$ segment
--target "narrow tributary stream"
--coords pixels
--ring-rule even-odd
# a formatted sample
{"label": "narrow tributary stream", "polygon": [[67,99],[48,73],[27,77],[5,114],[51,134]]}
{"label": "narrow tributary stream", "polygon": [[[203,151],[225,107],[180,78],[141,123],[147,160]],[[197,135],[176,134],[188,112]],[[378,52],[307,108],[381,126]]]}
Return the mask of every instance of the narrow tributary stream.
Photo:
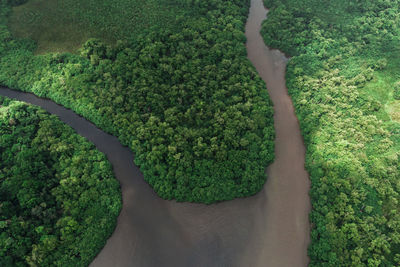
{"label": "narrow tributary stream", "polygon": [[123,267],[128,266],[191,266],[236,266],[285,267],[306,266],[308,262],[307,252],[310,230],[308,216],[310,209],[308,176],[304,168],[305,150],[292,103],[285,86],[284,74],[287,59],[278,50],[270,50],[265,46],[259,33],[261,22],[265,19],[267,11],[263,7],[262,0],[252,0],[246,29],[248,56],[267,85],[275,110],[276,148],[275,146],[276,160],[267,170],[268,180],[263,190],[255,196],[207,206],[202,204],[180,203],[160,199],[144,181],[141,172],[133,163],[134,156],[128,148],[122,146],[116,138],[100,130],[93,124],[69,110],[49,100],[39,98],[33,95],[0,87],[0,94],[39,106],[56,115],[63,121],[96,145],[99,150],[106,154],[114,169],[115,175],[122,185],[123,207],[115,230],[100,253],[92,262],[91,266]]}

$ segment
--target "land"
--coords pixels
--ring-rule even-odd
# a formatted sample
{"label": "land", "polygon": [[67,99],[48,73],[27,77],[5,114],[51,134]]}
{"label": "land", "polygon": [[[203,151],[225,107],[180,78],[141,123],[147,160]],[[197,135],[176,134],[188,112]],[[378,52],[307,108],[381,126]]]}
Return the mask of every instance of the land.
{"label": "land", "polygon": [[60,265],[86,266],[93,260],[115,228],[116,220],[121,208],[121,198],[119,184],[115,178],[110,165],[103,154],[96,150],[94,146],[63,123],[56,117],[37,107],[0,96],[0,229],[0,266],[16,266],[39,265],[43,266]]}
{"label": "land", "polygon": [[[73,1],[8,0],[0,2],[0,85],[48,98],[76,112],[106,132],[115,136],[135,154],[135,164],[139,166],[143,176],[135,169],[135,182],[127,182],[132,165],[115,170],[124,176],[123,190],[126,200],[116,231],[93,264],[98,266],[124,264],[135,261],[139,264],[180,266],[196,260],[199,265],[222,264],[263,266],[267,263],[305,266],[308,261],[305,252],[309,227],[311,243],[307,249],[311,266],[400,266],[400,163],[400,53],[399,1],[371,0],[352,1],[282,0],[266,0],[265,4],[270,10],[261,32],[267,45],[282,51],[290,58],[286,70],[286,83],[290,98],[286,94],[282,73],[286,63],[285,56],[262,47],[251,57],[254,67],[247,58],[244,30],[250,1],[207,1],[185,0],[113,1]],[[52,252],[61,238],[43,235],[47,230],[30,223],[34,237],[50,244],[39,249],[41,257],[29,256],[30,243],[21,241],[24,246],[6,247],[5,265],[12,265],[17,261],[24,265],[32,261],[42,264],[62,257]],[[92,234],[97,240],[83,259],[74,258],[76,264],[87,265],[104,243],[104,239],[112,229],[114,215],[109,218],[106,232]],[[304,153],[298,127],[306,144],[305,166],[310,176],[311,211],[308,224],[307,172],[302,168]],[[160,200],[139,180],[145,180],[162,199],[219,205],[209,206]],[[19,158],[7,155],[1,164],[15,164]],[[284,113],[278,109],[283,106],[277,103],[275,112],[270,98],[284,101]],[[23,161],[33,164],[41,157],[40,149],[32,148],[39,155]],[[286,113],[288,120],[275,121],[276,134],[273,121]],[[0,113],[9,116],[8,109],[0,108]],[[65,125],[58,122],[55,128],[64,130]],[[302,175],[293,182],[295,170]],[[60,166],[60,172],[69,170],[69,166]],[[147,252],[160,247],[150,257]],[[13,194],[8,194],[4,201],[10,201]],[[295,120],[290,99],[299,122]],[[268,85],[268,94],[260,75]],[[60,213],[67,209],[57,206]],[[15,131],[13,137],[17,139],[19,131]],[[300,241],[289,245],[290,240]]]}
{"label": "land", "polygon": [[179,24],[175,16],[182,16],[191,11],[181,6],[179,1],[164,0],[128,1],[130,0],[107,1],[90,0],[86,1],[71,0],[63,1],[30,0],[26,4],[15,6],[9,20],[9,28],[14,35],[19,38],[28,38],[33,40],[38,44],[35,53],[40,54],[51,52],[76,52],[84,42],[91,38],[98,38],[109,44],[114,44],[119,40],[130,40],[137,38],[138,34],[148,31],[153,28],[175,29]]}
{"label": "land", "polygon": [[291,56],[286,75],[289,92],[293,100],[307,148],[306,167],[310,174],[312,211],[310,217],[312,225],[310,252],[311,266],[396,266],[400,264],[399,215],[400,171],[399,156],[400,142],[399,100],[396,93],[400,76],[399,65],[399,50],[400,32],[398,15],[400,10],[398,1],[286,1],[265,1],[267,7],[271,8],[268,19],[264,23],[262,31],[266,44],[280,49]]}
{"label": "land", "polygon": [[[272,106],[266,90],[260,90],[265,86],[246,57],[244,29],[249,3],[237,1],[225,3],[219,0],[209,4],[205,3],[179,0],[173,2],[185,11],[185,16],[174,13],[180,29],[155,24],[150,32],[144,27],[137,32],[136,38],[117,41],[114,45],[98,39],[88,39],[79,50],[79,54],[63,53],[51,53],[36,55],[37,43],[30,39],[14,39],[8,28],[11,11],[6,5],[2,9],[2,41],[0,65],[0,83],[9,87],[31,92],[51,99],[87,118],[102,129],[116,136],[136,154],[135,162],[141,169],[146,180],[162,198],[205,203],[212,203],[255,194],[261,190],[266,180],[265,167],[274,159],[273,144],[274,135]],[[119,32],[127,32],[125,24],[118,24]],[[112,9],[112,16],[119,16],[118,9]],[[78,11],[71,14],[79,14],[84,11],[75,6]],[[107,28],[108,19],[101,22]],[[94,21],[99,18],[87,18]]]}

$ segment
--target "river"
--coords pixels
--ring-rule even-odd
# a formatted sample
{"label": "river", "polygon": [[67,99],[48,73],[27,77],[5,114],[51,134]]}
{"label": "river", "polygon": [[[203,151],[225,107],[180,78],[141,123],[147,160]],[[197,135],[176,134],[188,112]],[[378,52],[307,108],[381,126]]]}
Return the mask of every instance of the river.
{"label": "river", "polygon": [[248,57],[266,83],[271,98],[274,104],[276,139],[275,149],[276,159],[267,169],[268,180],[262,191],[255,196],[211,205],[188,203],[180,203],[160,199],[143,179],[143,175],[133,163],[134,156],[128,148],[121,145],[117,138],[103,132],[90,122],[50,100],[42,99],[31,94],[0,87],[0,94],[39,106],[56,115],[63,121],[89,140],[102,152],[106,154],[113,167],[116,178],[120,181],[123,201],[123,206],[114,232],[102,250],[90,265],[94,267],[143,266],[222,266],[257,266],[286,267],[304,266],[308,265],[307,248],[309,241],[310,229],[308,215],[311,207],[308,193],[310,185],[308,175],[304,168],[305,149],[291,100],[287,92],[284,78],[287,59],[280,51],[268,49],[264,44],[259,32],[262,21],[266,18],[267,10],[263,7],[262,0],[252,0],[246,30]]}

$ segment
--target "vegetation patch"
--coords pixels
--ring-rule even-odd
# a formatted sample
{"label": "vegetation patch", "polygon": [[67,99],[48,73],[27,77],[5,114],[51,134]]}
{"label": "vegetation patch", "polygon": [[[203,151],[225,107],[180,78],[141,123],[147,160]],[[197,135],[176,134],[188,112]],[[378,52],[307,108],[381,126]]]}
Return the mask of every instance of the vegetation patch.
{"label": "vegetation patch", "polygon": [[95,149],[94,145],[75,133],[72,128],[63,124],[57,117],[50,115],[40,108],[0,96],[0,262],[0,266],[87,266],[104,245],[114,229],[121,206],[121,199],[118,181],[114,178],[111,167],[104,155]]}
{"label": "vegetation patch", "polygon": [[138,34],[148,30],[153,27],[159,29],[169,29],[178,27],[175,18],[191,10],[182,8],[178,1],[170,0],[89,0],[82,1],[77,0],[31,0],[22,5],[15,6],[9,21],[9,26],[12,34],[20,38],[29,38],[37,42],[37,53],[75,51],[86,41],[90,38],[99,38],[112,45],[118,40],[134,39]]}
{"label": "vegetation patch", "polygon": [[396,98],[396,83],[399,79],[399,46],[400,38],[399,15],[399,1],[370,0],[354,1],[327,1],[267,0],[265,5],[271,9],[262,29],[264,40],[270,46],[281,49],[292,56],[287,67],[287,85],[295,106],[307,148],[306,167],[310,174],[312,185],[310,193],[313,208],[310,217],[313,226],[311,236],[312,241],[309,248],[310,266],[400,266],[400,163],[400,125],[397,117],[400,111]]}
{"label": "vegetation patch", "polygon": [[116,136],[135,153],[135,161],[143,173],[146,180],[160,196],[166,199],[210,203],[252,195],[262,189],[266,179],[265,168],[274,158],[273,108],[263,82],[247,58],[245,45],[244,26],[248,13],[249,1],[228,1],[218,0],[210,2],[186,0],[179,0],[179,5],[197,15],[176,17],[181,29],[167,30],[163,27],[153,28],[151,32],[139,36],[132,41],[118,41],[114,47],[96,39],[89,39],[80,50],[80,55],[62,54],[33,55],[35,45],[31,40],[14,40],[7,28],[7,6],[2,9],[0,33],[0,84],[30,92],[49,98],[77,112],[108,132]]}
{"label": "vegetation patch", "polygon": [[393,93],[393,98],[397,100],[400,100],[400,81],[399,81],[394,84]]}
{"label": "vegetation patch", "polygon": [[397,101],[388,106],[390,107],[388,109],[390,115],[391,115],[392,120],[393,120],[400,123],[400,102],[398,101]]}

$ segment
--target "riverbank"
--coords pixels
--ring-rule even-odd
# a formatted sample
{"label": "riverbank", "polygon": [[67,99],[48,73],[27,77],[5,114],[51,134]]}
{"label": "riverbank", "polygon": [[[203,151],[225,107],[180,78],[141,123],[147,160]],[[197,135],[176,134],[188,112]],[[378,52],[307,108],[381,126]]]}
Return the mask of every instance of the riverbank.
{"label": "riverbank", "polygon": [[268,170],[269,179],[263,190],[254,196],[207,206],[202,204],[180,203],[160,199],[144,181],[143,175],[133,163],[133,155],[129,149],[122,146],[116,138],[103,132],[81,117],[49,100],[40,99],[30,94],[4,89],[0,89],[0,94],[38,105],[55,114],[96,145],[99,150],[106,154],[114,169],[115,175],[122,185],[123,205],[116,229],[104,248],[94,261],[91,266],[249,266],[305,266],[307,262],[308,211],[309,203],[307,192],[308,183],[304,169],[304,148],[296,119],[285,86],[284,75],[286,59],[277,51],[272,51],[265,47],[259,33],[259,29],[266,12],[259,0],[253,0],[246,29],[248,56],[255,64],[261,75],[267,82],[270,95],[274,98],[276,137],[276,160]]}
{"label": "riverbank", "polygon": [[400,47],[400,32],[399,23],[400,1],[382,1],[378,0],[348,1],[266,0],[270,9],[269,18],[263,23],[262,34],[266,43],[291,55],[286,76],[289,92],[293,101],[307,147],[306,165],[312,184],[310,192],[313,207],[310,217],[313,227],[311,235],[312,239],[309,249],[310,265],[315,266],[400,266],[400,218],[399,214],[400,148],[400,100],[396,93],[400,79]]}
{"label": "riverbank", "polygon": [[254,266],[308,266],[307,248],[310,241],[310,226],[308,217],[311,207],[308,193],[310,186],[309,176],[304,168],[305,158],[305,148],[298,121],[295,114],[292,102],[286,87],[285,74],[287,59],[283,53],[277,50],[271,50],[265,46],[263,39],[260,34],[261,24],[267,16],[267,11],[264,7],[262,0],[252,0],[249,17],[246,27],[247,46],[248,56],[267,86],[270,97],[274,105],[274,124],[276,133],[275,146],[275,161],[267,169],[266,197],[263,239],[264,244],[253,249],[259,250],[259,254],[255,253],[257,259]]}

